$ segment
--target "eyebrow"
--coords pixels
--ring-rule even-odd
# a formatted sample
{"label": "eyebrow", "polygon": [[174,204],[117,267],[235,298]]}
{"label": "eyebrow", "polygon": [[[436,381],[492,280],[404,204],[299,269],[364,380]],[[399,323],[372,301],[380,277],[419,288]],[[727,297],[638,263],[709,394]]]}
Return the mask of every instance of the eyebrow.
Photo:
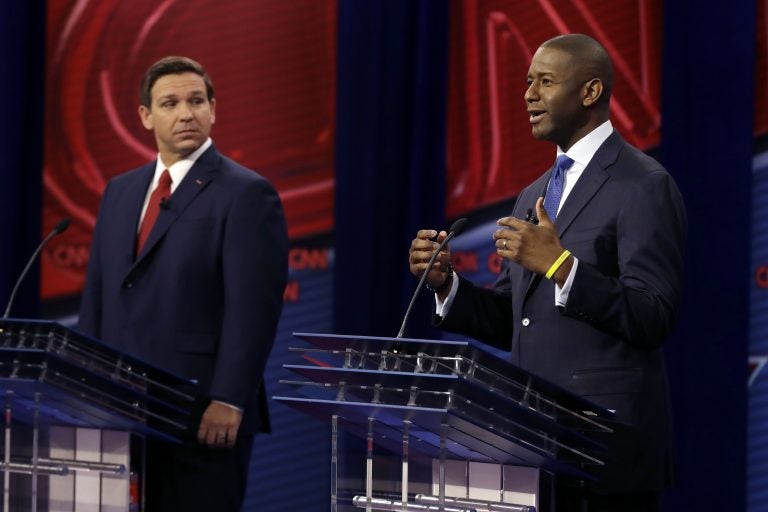
{"label": "eyebrow", "polygon": [[555,73],[551,71],[540,71],[542,72],[533,73],[529,73],[526,75],[530,78],[531,77],[539,77],[548,75],[552,76],[556,76],[556,73]]}
{"label": "eyebrow", "polygon": [[[175,93],[170,93],[156,97],[158,101],[169,99],[178,99],[184,96],[181,96]],[[201,90],[196,90],[191,92],[185,96],[197,97],[207,97],[206,92]]]}

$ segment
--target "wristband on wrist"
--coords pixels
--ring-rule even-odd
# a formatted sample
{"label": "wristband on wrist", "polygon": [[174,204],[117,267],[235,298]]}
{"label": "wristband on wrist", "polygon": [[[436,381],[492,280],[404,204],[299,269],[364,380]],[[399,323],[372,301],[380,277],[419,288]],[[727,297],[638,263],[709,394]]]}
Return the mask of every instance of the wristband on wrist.
{"label": "wristband on wrist", "polygon": [[563,263],[572,253],[568,250],[564,250],[563,252],[552,265],[546,273],[545,276],[547,279],[551,279],[559,268],[560,268]]}
{"label": "wristband on wrist", "polygon": [[431,286],[428,282],[424,283],[427,289],[434,293],[439,293],[445,290],[451,283],[452,279],[454,275],[454,270],[451,263],[449,262],[446,273],[446,278],[444,282],[439,287],[435,288]]}

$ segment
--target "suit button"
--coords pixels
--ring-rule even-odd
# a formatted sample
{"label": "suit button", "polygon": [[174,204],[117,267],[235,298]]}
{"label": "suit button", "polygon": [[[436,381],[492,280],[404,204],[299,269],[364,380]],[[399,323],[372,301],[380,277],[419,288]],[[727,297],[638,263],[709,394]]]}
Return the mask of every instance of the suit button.
{"label": "suit button", "polygon": [[527,318],[523,318],[521,322],[524,327],[526,327],[530,325],[530,319],[526,317]]}
{"label": "suit button", "polygon": [[129,289],[133,287],[133,282],[129,281],[124,284],[125,289],[126,288],[130,288]]}

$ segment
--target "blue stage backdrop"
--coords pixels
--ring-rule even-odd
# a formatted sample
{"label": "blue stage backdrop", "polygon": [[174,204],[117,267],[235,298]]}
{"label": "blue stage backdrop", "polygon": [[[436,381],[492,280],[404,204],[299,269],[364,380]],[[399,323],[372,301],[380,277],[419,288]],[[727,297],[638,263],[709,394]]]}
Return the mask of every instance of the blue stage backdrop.
{"label": "blue stage backdrop", "polygon": [[768,153],[762,153],[754,159],[752,201],[752,240],[751,265],[753,276],[750,293],[750,357],[748,443],[748,464],[747,511],[754,512],[765,510],[768,502],[768,369],[765,365],[768,361]]}

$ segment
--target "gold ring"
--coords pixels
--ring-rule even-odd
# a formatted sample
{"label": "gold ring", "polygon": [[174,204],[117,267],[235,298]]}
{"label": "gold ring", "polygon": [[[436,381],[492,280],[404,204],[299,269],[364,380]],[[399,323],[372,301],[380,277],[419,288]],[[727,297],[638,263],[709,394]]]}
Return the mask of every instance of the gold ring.
{"label": "gold ring", "polygon": [[504,250],[508,249],[507,248],[507,241],[506,239],[504,240],[502,245]]}

